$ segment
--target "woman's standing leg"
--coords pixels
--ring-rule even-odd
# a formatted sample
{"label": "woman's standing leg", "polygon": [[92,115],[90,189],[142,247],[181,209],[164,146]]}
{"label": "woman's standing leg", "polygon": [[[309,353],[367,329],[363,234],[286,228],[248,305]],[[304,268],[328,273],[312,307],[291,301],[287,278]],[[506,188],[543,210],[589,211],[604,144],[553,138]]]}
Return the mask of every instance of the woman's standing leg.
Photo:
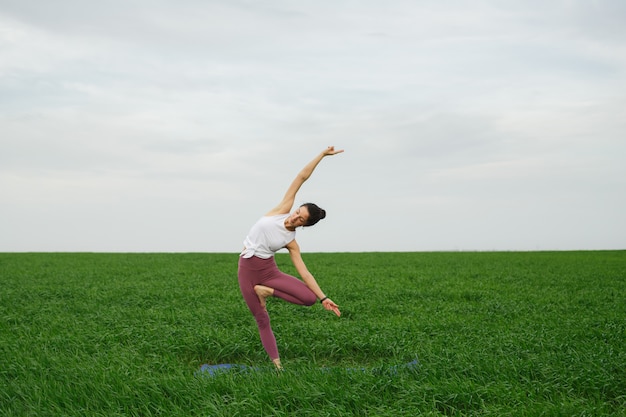
{"label": "woman's standing leg", "polygon": [[254,290],[256,277],[255,271],[242,266],[242,262],[249,261],[241,257],[239,263],[238,278],[239,284],[242,295],[247,305],[254,317],[256,321],[262,343],[271,360],[275,362],[279,360],[278,350],[276,340],[270,325],[270,319],[267,310],[262,306],[258,296]]}

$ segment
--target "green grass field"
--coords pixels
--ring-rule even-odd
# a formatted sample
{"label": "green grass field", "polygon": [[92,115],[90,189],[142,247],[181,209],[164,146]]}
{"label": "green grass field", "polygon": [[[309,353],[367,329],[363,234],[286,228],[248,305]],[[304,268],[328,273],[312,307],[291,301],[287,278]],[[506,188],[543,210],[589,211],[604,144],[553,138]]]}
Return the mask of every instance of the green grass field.
{"label": "green grass field", "polygon": [[[597,252],[304,254],[305,261],[323,288],[341,307],[343,314],[340,319],[316,305],[308,309],[270,298],[268,308],[286,370],[279,374],[273,371],[260,343],[255,324],[240,295],[236,278],[237,254],[0,254],[0,415],[5,416],[458,416],[626,416],[626,251],[601,251]],[[197,372],[205,364],[234,363],[255,367],[254,371],[233,371],[211,377]],[[276,256],[280,268],[295,274],[285,253]],[[401,366],[416,359],[419,365],[409,368]]]}

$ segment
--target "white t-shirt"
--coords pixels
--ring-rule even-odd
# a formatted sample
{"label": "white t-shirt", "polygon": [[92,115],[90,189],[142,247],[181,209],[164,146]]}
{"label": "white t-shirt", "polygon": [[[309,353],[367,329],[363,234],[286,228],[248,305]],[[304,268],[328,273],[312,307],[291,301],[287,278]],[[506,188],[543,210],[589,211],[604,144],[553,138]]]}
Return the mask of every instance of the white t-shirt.
{"label": "white t-shirt", "polygon": [[288,230],[284,225],[284,221],[289,215],[289,213],[271,216],[265,216],[258,220],[252,227],[244,241],[245,248],[240,255],[242,258],[249,258],[255,256],[260,258],[267,259],[273,256],[275,252],[279,250],[295,239],[296,232]]}

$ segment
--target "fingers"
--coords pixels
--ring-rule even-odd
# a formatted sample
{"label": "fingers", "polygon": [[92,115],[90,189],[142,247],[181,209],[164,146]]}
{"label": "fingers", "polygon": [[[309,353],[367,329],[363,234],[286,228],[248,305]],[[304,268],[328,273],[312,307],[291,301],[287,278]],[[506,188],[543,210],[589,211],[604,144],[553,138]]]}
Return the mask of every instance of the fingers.
{"label": "fingers", "polygon": [[339,150],[335,150],[334,146],[328,146],[328,147],[324,153],[324,154],[329,155],[333,155],[344,152],[344,150],[343,149]]}
{"label": "fingers", "polygon": [[326,304],[324,307],[329,311],[331,311],[335,313],[339,318],[341,314],[341,313],[337,305],[334,304],[330,305],[330,303],[327,307]]}
{"label": "fingers", "polygon": [[334,312],[339,318],[341,314],[337,304],[335,304],[332,300],[328,299],[326,299],[322,304],[325,309]]}
{"label": "fingers", "polygon": [[322,305],[328,310],[329,310],[333,308],[337,308],[338,306],[338,305],[334,303],[331,299],[327,298],[322,302]]}

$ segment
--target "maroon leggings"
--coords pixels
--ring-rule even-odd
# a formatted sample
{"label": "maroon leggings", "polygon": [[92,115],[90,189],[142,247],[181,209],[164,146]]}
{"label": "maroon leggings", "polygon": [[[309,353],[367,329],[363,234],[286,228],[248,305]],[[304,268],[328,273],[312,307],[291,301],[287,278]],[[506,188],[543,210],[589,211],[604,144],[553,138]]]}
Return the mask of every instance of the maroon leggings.
{"label": "maroon leggings", "polygon": [[307,287],[305,283],[294,277],[284,273],[279,270],[273,257],[264,259],[253,256],[249,258],[239,257],[238,276],[239,286],[244,299],[256,321],[262,343],[271,360],[279,358],[278,350],[275,338],[270,325],[270,319],[266,309],[261,306],[259,299],[254,289],[254,285],[263,285],[274,289],[274,296],[294,304],[310,306],[316,302],[317,296]]}

